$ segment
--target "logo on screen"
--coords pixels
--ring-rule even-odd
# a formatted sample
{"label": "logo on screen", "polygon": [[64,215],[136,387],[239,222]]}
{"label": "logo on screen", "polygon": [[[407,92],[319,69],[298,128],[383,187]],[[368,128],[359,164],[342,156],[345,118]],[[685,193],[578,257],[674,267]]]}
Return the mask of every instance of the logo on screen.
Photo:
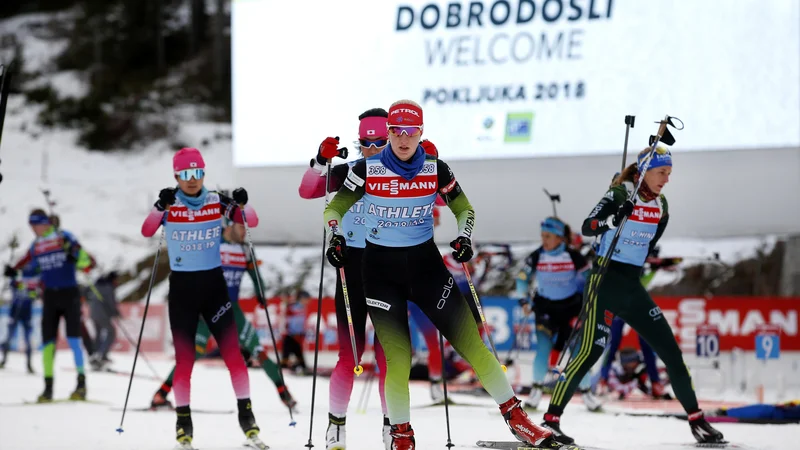
{"label": "logo on screen", "polygon": [[532,125],[534,113],[530,112],[525,112],[521,113],[508,113],[506,117],[506,125],[504,142],[511,143],[521,143],[530,142],[532,137]]}

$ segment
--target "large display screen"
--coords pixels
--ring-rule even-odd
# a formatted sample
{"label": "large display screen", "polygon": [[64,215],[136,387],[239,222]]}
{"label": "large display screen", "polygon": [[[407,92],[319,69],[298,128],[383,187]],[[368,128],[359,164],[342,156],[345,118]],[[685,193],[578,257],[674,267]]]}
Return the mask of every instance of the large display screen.
{"label": "large display screen", "polygon": [[307,164],[324,137],[337,136],[353,150],[360,112],[376,107],[387,109],[394,100],[411,99],[423,105],[426,137],[435,142],[444,160],[511,158],[616,152],[622,150],[625,114],[637,116],[631,136],[637,151],[657,128],[652,122],[670,113],[686,123],[676,145],[682,150],[702,150],[800,146],[800,2],[751,0],[701,1],[646,0],[507,0],[485,1],[349,0],[345,1],[235,0],[232,5],[234,166],[243,167]]}

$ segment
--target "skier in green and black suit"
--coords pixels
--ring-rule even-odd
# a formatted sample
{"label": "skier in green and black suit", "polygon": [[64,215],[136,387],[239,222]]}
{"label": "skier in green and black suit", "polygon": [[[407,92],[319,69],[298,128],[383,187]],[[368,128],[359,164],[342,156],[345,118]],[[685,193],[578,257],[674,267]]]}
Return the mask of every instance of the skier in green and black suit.
{"label": "skier in green and black suit", "polygon": [[[703,443],[724,442],[722,434],[708,423],[698,405],[691,378],[672,330],[662,312],[642,285],[640,278],[647,255],[664,233],[669,217],[667,200],[661,191],[668,182],[672,171],[672,160],[670,150],[659,146],[654,153],[645,174],[640,174],[639,167],[643,167],[650,153],[650,147],[639,153],[638,161],[625,169],[583,223],[582,234],[586,236],[601,236],[599,255],[586,286],[585,297],[591,306],[575,346],[575,351],[564,372],[565,378],[557,383],[547,412],[544,417],[544,425],[555,432],[561,442],[572,443],[573,439],[562,434],[559,426],[560,417],[582,378],[602,355],[610,336],[610,327],[615,315],[619,316],[645,339],[665,364],[676,396],[688,414],[691,430],[697,441]],[[597,272],[623,217],[628,217],[612,255],[607,271],[598,288],[600,277]],[[627,199],[641,176],[644,176],[636,204]]]}

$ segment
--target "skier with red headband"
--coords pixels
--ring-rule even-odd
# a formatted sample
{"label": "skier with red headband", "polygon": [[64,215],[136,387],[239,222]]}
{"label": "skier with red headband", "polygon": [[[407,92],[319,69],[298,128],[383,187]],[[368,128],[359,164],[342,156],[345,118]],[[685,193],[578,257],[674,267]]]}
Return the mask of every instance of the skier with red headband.
{"label": "skier with red headband", "polygon": [[454,258],[460,263],[469,261],[473,255],[471,239],[476,214],[448,165],[437,158],[427,154],[420,144],[423,131],[423,112],[418,103],[402,99],[391,106],[388,119],[389,145],[381,153],[357,162],[350,169],[341,189],[326,208],[323,217],[331,239],[326,254],[330,263],[336,267],[344,267],[350,264],[350,250],[342,225],[345,214],[359,201],[363,201],[366,246],[360,251],[364,293],[372,321],[387,357],[385,389],[392,450],[412,450],[416,448],[414,434],[410,423],[409,380],[411,349],[407,311],[408,299],[417,304],[455,348],[474,368],[485,388],[499,405],[501,413],[514,436],[524,443],[548,447],[554,443],[552,432],[535,424],[521,407],[499,363],[482,341],[468,305],[463,295],[452,295],[458,291],[433,240],[433,213],[436,197],[440,195],[457,218],[458,236],[451,243]]}

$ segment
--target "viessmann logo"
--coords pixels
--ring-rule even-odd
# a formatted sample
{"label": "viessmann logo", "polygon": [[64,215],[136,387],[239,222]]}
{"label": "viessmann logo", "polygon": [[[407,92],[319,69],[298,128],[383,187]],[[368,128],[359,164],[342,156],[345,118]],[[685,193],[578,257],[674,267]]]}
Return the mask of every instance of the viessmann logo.
{"label": "viessmann logo", "polygon": [[649,223],[657,223],[660,221],[661,215],[660,209],[656,207],[638,206],[634,209],[632,215],[636,221],[640,222]]}
{"label": "viessmann logo", "polygon": [[367,193],[378,195],[387,195],[398,197],[418,197],[435,193],[438,185],[436,174],[435,175],[420,176],[410,181],[392,177],[378,177],[372,178],[367,181]]}
{"label": "viessmann logo", "polygon": [[184,222],[207,221],[219,218],[221,214],[219,205],[208,205],[199,210],[190,210],[185,207],[171,207],[169,211],[169,221],[174,222]]}

